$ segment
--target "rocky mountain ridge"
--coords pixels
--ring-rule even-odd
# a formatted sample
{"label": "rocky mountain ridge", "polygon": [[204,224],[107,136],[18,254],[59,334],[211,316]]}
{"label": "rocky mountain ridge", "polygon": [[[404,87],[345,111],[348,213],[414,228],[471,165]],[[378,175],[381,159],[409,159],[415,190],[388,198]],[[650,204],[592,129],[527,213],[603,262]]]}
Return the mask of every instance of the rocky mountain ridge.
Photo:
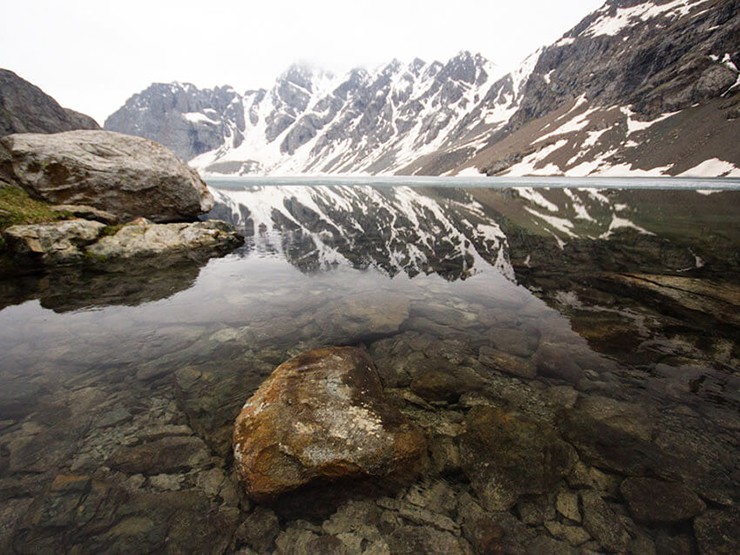
{"label": "rocky mountain ridge", "polygon": [[[491,175],[682,175],[739,175],[740,153],[731,147],[738,132],[737,117],[740,106],[739,54],[736,39],[740,24],[737,1],[685,0],[662,1],[612,0],[591,14],[552,45],[541,51],[522,90],[520,107],[502,128],[494,130],[483,147],[462,166],[475,168]],[[422,174],[461,170],[444,163],[443,157],[459,159],[460,147],[454,146],[414,169]]]}
{"label": "rocky mountain ridge", "polygon": [[734,146],[740,102],[739,54],[736,39],[740,24],[737,0],[609,0],[553,44],[532,54],[512,73],[501,76],[493,62],[464,51],[445,63],[415,60],[406,65],[396,60],[373,72],[358,68],[339,78],[316,68],[294,65],[281,75],[272,88],[240,93],[229,87],[201,90],[191,84],[155,84],[135,95],[105,122],[107,129],[144,136],[164,143],[201,171],[210,174],[405,174],[434,175],[466,173],[496,175],[739,175],[740,154]]}
{"label": "rocky mountain ridge", "polygon": [[106,120],[106,129],[145,136],[161,142],[205,172],[230,174],[263,173],[378,173],[402,167],[426,152],[431,153],[441,146],[449,133],[481,98],[497,75],[495,66],[480,55],[462,52],[444,64],[416,59],[407,65],[395,60],[374,72],[356,68],[341,78],[308,66],[294,65],[281,75],[270,90],[248,91],[241,96],[229,87],[201,90],[190,84],[155,84],[130,99],[126,105]]}
{"label": "rocky mountain ridge", "polygon": [[101,128],[91,117],[60,106],[56,101],[36,86],[23,79],[13,72],[5,69],[0,69],[0,137],[15,133],[55,133],[80,129],[96,130]]}

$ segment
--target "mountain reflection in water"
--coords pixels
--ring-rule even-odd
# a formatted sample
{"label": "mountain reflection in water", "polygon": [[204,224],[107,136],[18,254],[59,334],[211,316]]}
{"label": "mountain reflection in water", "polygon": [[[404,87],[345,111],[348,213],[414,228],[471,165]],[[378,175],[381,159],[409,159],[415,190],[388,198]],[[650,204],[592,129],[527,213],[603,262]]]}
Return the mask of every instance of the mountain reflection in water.
{"label": "mountain reflection in water", "polygon": [[[245,246],[224,258],[167,269],[126,268],[108,275],[76,272],[0,282],[0,494],[0,552],[79,550],[233,552],[245,547],[266,552],[332,536],[353,545],[385,545],[392,553],[419,546],[455,552],[592,550],[619,552],[686,548],[708,553],[735,548],[739,388],[737,339],[740,322],[740,192],[734,190],[547,188],[529,186],[501,189],[335,182],[308,185],[213,181],[218,203],[211,216],[234,221],[249,236]],[[276,365],[303,350],[326,344],[366,345],[389,395],[426,434],[431,449],[423,480],[393,500],[359,500],[337,511],[331,521],[278,520],[244,500],[231,473],[230,440],[232,421],[244,402]],[[568,452],[569,468],[557,470],[541,462],[551,443]],[[486,443],[489,430],[499,430],[508,448]],[[440,373],[449,391],[435,398]],[[673,514],[668,506],[695,507],[687,514]],[[266,540],[255,535],[260,525],[270,528]]]}

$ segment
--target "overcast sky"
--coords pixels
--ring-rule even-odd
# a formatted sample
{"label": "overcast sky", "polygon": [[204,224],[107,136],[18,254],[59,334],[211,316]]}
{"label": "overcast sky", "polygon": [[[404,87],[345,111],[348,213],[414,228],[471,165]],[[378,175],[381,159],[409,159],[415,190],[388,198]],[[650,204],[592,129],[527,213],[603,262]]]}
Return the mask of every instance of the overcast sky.
{"label": "overcast sky", "polygon": [[339,73],[360,65],[372,69],[395,58],[445,61],[461,50],[479,52],[508,71],[537,47],[551,43],[602,4],[603,0],[450,0],[444,2],[408,0],[267,0],[263,1],[211,0],[206,2],[190,0],[4,0],[0,28],[0,67],[11,70],[40,87],[64,106],[95,116],[100,123],[131,96],[154,82],[184,81],[203,87],[229,84],[240,90],[267,86],[294,61],[309,62]]}

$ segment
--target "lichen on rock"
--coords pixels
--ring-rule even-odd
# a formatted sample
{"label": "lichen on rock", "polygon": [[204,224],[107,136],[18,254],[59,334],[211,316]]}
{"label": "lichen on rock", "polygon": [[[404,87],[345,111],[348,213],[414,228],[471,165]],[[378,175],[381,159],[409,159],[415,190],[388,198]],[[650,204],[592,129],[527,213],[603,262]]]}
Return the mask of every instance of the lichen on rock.
{"label": "lichen on rock", "polygon": [[308,486],[328,483],[343,484],[378,478],[387,486],[403,483],[417,476],[426,448],[424,436],[394,407],[384,400],[382,387],[372,361],[364,350],[352,347],[328,347],[305,352],[281,364],[246,403],[236,421],[233,442],[236,469],[249,496],[260,502],[272,502],[284,495]]}

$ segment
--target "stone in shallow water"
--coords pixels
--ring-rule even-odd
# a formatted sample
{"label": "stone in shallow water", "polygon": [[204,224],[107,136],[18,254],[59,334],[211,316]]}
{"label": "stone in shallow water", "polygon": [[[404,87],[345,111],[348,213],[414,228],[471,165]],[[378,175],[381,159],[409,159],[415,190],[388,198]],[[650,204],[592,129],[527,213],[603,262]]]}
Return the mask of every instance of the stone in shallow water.
{"label": "stone in shallow water", "polygon": [[442,401],[453,403],[457,401],[461,395],[469,386],[453,373],[441,370],[431,369],[422,372],[413,379],[410,385],[412,391],[428,401]]}
{"label": "stone in shallow water", "polygon": [[645,405],[624,402],[601,396],[581,396],[560,425],[564,438],[577,448],[582,459],[591,465],[623,474],[640,475],[650,472],[654,474],[666,466],[667,459],[665,455],[653,442],[654,415]]}
{"label": "stone in shallow water", "polygon": [[574,449],[560,439],[556,431],[546,423],[513,411],[505,411],[494,407],[478,406],[471,410],[466,420],[466,432],[461,439],[461,451],[462,467],[486,508],[490,510],[509,510],[521,495],[547,493],[569,472],[577,458]]}
{"label": "stone in shallow water", "polygon": [[620,553],[625,552],[629,541],[629,535],[615,512],[602,498],[596,491],[589,490],[581,494],[584,527],[598,542],[606,551]]}
{"label": "stone in shallow water", "polygon": [[235,534],[235,539],[238,544],[246,544],[259,553],[269,553],[273,548],[275,539],[280,532],[280,527],[278,519],[274,512],[269,509],[262,507],[257,507],[253,512],[246,517],[238,528]]}
{"label": "stone in shallow water", "polygon": [[704,555],[714,554],[719,555],[727,555],[740,553],[740,537],[737,532],[740,528],[740,512],[736,509],[727,511],[717,510],[710,510],[697,517],[694,522],[694,529],[700,553]]}
{"label": "stone in shallow water", "polygon": [[581,378],[583,374],[583,370],[575,361],[570,350],[559,345],[546,342],[542,342],[539,347],[533,358],[538,374],[544,377],[559,379],[573,383],[577,383]]}
{"label": "stone in shallow water", "polygon": [[515,376],[530,379],[536,378],[537,373],[537,369],[535,365],[531,360],[512,354],[494,349],[483,345],[479,350],[479,355],[478,360],[483,364],[505,373]]}
{"label": "stone in shallow water", "polygon": [[372,479],[381,485],[399,484],[417,475],[426,445],[423,435],[394,407],[385,401],[381,384],[372,362],[364,350],[351,347],[328,347],[305,352],[280,365],[247,402],[236,420],[233,438],[235,465],[249,496],[258,501],[271,502],[289,492],[310,486],[332,483],[332,489],[341,490],[341,485]]}
{"label": "stone in shallow water", "polygon": [[571,492],[561,492],[557,494],[556,503],[556,508],[559,513],[568,519],[577,522],[581,522],[581,516],[579,507],[578,494]]}
{"label": "stone in shallow water", "polygon": [[504,328],[496,328],[491,331],[490,338],[491,342],[496,349],[518,357],[527,358],[531,356],[537,349],[539,342],[539,332],[535,330]]}
{"label": "stone in shallow water", "polygon": [[688,520],[704,511],[707,505],[692,491],[683,485],[650,478],[642,478],[632,477],[624,480],[621,484],[620,489],[627,502],[630,512],[637,521],[655,524],[669,524]]}
{"label": "stone in shallow water", "polygon": [[112,468],[130,474],[138,474],[153,475],[163,473],[171,473],[185,471],[203,464],[208,460],[209,454],[205,444],[200,438],[189,436],[179,436],[177,437],[168,437],[131,447],[122,447],[113,453],[105,463]]}

